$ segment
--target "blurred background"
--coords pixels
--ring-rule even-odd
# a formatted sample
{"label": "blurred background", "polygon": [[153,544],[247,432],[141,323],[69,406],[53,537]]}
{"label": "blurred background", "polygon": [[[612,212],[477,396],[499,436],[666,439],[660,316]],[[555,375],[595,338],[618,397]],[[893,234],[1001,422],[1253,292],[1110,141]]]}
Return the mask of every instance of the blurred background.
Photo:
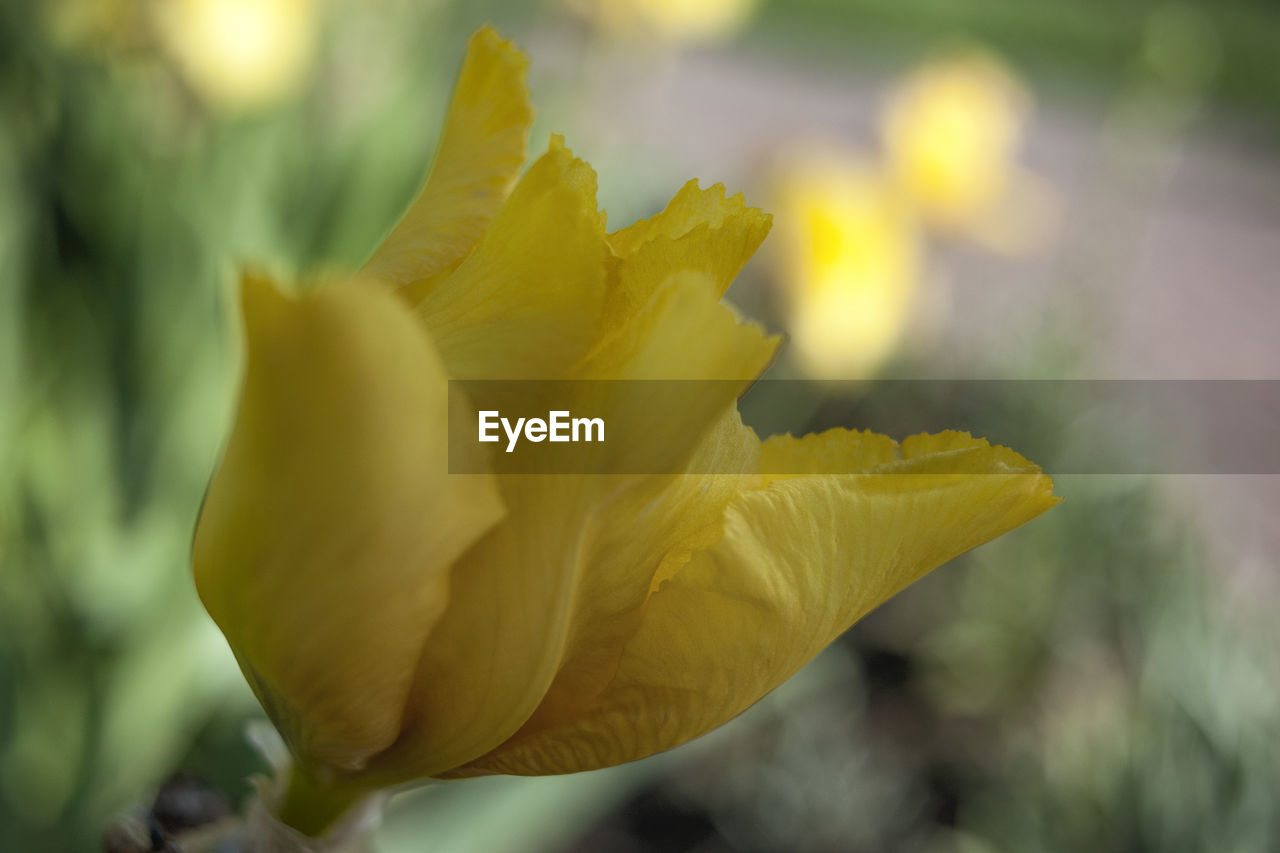
{"label": "blurred background", "polygon": [[[189,532],[230,419],[237,360],[227,289],[237,264],[248,260],[303,274],[354,269],[400,214],[424,176],[468,33],[489,21],[531,54],[536,154],[555,131],[597,168],[612,228],[655,213],[689,176],[725,184],[776,215],[774,231],[729,298],[789,341],[771,379],[1268,379],[1280,376],[1280,14],[1268,1],[1051,0],[554,0],[502,3],[425,0],[0,0],[0,851],[91,851],[112,813],[145,804],[174,769],[197,774],[237,802],[261,764],[242,734],[261,715],[220,636],[198,605],[189,575]],[[579,777],[454,782],[399,797],[379,834],[380,851],[1256,851],[1280,849],[1280,628],[1273,616],[1280,598],[1280,476],[1059,476],[1060,508],[919,582],[855,628],[788,684],[722,730],[654,760]],[[749,412],[763,431],[798,431],[850,421],[862,386],[776,383],[755,389]],[[1022,382],[1010,416],[1062,432],[1115,431],[1117,446],[1153,441]]]}

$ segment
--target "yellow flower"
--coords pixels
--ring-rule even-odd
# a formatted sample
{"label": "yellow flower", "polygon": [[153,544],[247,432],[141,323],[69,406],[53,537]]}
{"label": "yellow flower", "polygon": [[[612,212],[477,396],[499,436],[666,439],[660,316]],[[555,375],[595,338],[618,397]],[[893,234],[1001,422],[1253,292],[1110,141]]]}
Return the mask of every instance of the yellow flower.
{"label": "yellow flower", "polygon": [[[473,36],[431,175],[409,211],[355,279],[289,294],[257,274],[241,284],[248,361],[234,430],[202,509],[192,550],[197,589],[297,762],[281,818],[308,834],[319,834],[360,792],[426,777],[567,773],[622,763],[679,745],[734,717],[795,672],[857,619],[935,566],[1038,515],[1055,503],[1049,479],[1016,453],[955,432],[903,440],[843,430],[762,441],[738,419],[735,398],[767,365],[778,341],[737,317],[719,298],[767,233],[769,217],[722,190],[687,184],[658,216],[609,234],[595,202],[595,174],[557,139],[517,182],[530,120],[521,53],[486,28]],[[713,379],[699,402],[648,422],[644,436],[610,435],[614,452],[653,456],[696,474],[631,477],[449,475],[446,460],[448,378]]]}
{"label": "yellow flower", "polygon": [[890,180],[854,156],[836,150],[805,148],[788,152],[779,171],[776,195],[780,223],[779,281],[785,289],[792,339],[800,362],[807,372],[820,378],[844,379],[867,378],[894,350],[912,316],[924,262],[913,213]]}
{"label": "yellow flower", "polygon": [[1049,200],[1040,182],[1018,165],[1016,157],[1029,107],[1029,98],[1010,71],[987,54],[968,53],[927,64],[909,76],[891,97],[881,121],[890,167],[923,214],[934,223],[966,234],[998,249],[1018,249],[1042,238],[1049,214]]}
{"label": "yellow flower", "polygon": [[757,0],[567,0],[569,9],[594,22],[600,27],[617,35],[646,35],[672,42],[688,42],[711,41],[729,36],[743,29],[754,14]]}
{"label": "yellow flower", "polygon": [[220,107],[236,110],[265,106],[289,96],[302,84],[313,57],[316,23],[315,0],[172,0],[156,7],[157,25],[163,42],[187,81],[201,96]]}

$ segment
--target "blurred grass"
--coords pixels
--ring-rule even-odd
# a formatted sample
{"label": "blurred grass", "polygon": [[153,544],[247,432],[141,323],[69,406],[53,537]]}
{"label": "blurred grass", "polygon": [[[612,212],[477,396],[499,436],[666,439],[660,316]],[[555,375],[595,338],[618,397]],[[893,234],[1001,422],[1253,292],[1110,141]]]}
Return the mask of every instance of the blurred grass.
{"label": "blurred grass", "polygon": [[[990,46],[1044,83],[1057,80],[1062,94],[1108,91],[1131,75],[1153,33],[1172,20],[1190,42],[1191,51],[1209,50],[1216,67],[1212,94],[1215,104],[1268,126],[1269,136],[1280,126],[1280,67],[1273,61],[1274,45],[1280,42],[1280,18],[1267,0],[1123,0],[1078,0],[1031,3],[1012,0],[770,0],[756,21],[753,32],[767,44],[833,62],[866,63],[887,56],[924,56],[941,40],[970,41]],[[1184,58],[1187,65],[1201,60],[1195,56]]]}
{"label": "blurred grass", "polygon": [[[241,721],[253,706],[222,641],[196,601],[187,570],[191,524],[228,424],[236,358],[228,298],[233,263],[249,258],[290,269],[346,268],[359,262],[416,185],[443,103],[444,68],[460,51],[418,54],[435,85],[411,100],[415,110],[385,99],[337,110],[320,95],[265,115],[226,120],[208,112],[154,55],[97,56],[53,46],[34,4],[0,3],[0,245],[4,270],[0,418],[0,548],[4,577],[0,607],[0,850],[90,849],[109,815],[156,784],[201,730],[217,729],[219,709]],[[428,18],[420,20],[421,47],[435,34]],[[400,85],[411,85],[416,72],[406,66]],[[225,738],[211,752],[227,752]]]}

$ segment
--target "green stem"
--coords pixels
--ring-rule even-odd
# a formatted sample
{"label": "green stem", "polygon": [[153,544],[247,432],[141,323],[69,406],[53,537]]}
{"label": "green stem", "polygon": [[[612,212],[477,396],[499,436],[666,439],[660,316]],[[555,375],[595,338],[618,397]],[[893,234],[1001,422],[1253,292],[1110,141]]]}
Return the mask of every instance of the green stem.
{"label": "green stem", "polygon": [[368,791],[325,784],[295,764],[292,769],[279,816],[282,822],[308,837],[317,838],[322,835]]}

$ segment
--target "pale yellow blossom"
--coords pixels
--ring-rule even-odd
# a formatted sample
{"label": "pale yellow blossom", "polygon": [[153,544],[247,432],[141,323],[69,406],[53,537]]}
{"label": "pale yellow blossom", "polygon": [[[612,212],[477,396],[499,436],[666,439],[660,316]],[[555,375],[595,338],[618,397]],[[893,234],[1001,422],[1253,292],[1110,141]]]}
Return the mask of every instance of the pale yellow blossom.
{"label": "pale yellow blossom", "polygon": [[888,177],[860,157],[837,148],[803,148],[790,150],[783,158],[777,181],[776,202],[779,222],[778,271],[786,303],[794,351],[804,371],[821,379],[867,379],[893,353],[909,324],[923,275],[924,259],[913,211]]}
{"label": "pale yellow blossom", "polygon": [[567,6],[573,12],[613,35],[649,37],[671,42],[693,42],[717,40],[736,34],[749,23],[756,10],[757,0],[568,0]]}
{"label": "pale yellow blossom", "polygon": [[1009,69],[986,53],[971,52],[928,63],[909,75],[894,91],[883,114],[881,124],[888,162],[896,179],[929,223],[974,238],[994,249],[1015,250],[1041,242],[1051,219],[1052,203],[1044,183],[1021,166],[1018,159],[1031,104],[1028,93]]}
{"label": "pale yellow blossom", "polygon": [[[769,364],[780,342],[720,302],[725,289],[765,238],[771,219],[721,187],[686,183],[661,214],[610,233],[596,202],[596,174],[558,139],[520,175],[530,114],[521,53],[486,28],[473,37],[431,174],[409,210],[359,275],[297,291],[251,273],[240,284],[247,358],[234,427],[201,511],[192,548],[196,588],[296,761],[280,819],[310,836],[320,835],[367,792],[429,777],[571,773],[619,764],[673,748],[733,718],[792,675],[862,616],[933,568],[1043,513],[1056,502],[1049,477],[1015,452],[959,432],[894,439],[846,429],[762,440],[740,420],[735,400]],[[447,463],[450,402],[486,404],[485,388],[449,386],[455,380],[627,380],[627,392],[609,392],[612,382],[576,382],[578,399],[609,406],[609,451],[621,459],[657,458],[672,475],[528,476],[503,454],[492,454],[490,474],[452,475]],[[647,396],[652,380],[698,381],[699,394],[685,406]]]}
{"label": "pale yellow blossom", "polygon": [[304,82],[313,60],[318,23],[316,0],[170,0],[156,5],[156,25],[165,48],[193,90],[215,106],[231,110],[245,110],[274,104],[294,94]]}

